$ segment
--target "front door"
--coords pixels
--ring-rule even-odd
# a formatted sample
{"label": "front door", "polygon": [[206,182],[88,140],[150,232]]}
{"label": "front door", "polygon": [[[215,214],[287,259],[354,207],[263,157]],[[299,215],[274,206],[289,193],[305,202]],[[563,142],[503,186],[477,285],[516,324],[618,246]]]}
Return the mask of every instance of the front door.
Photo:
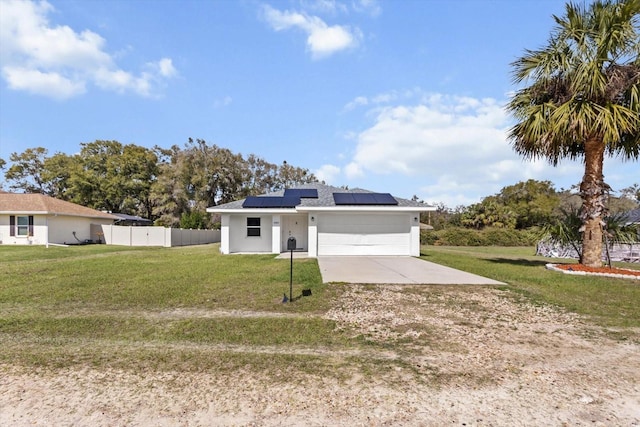
{"label": "front door", "polygon": [[308,219],[306,214],[301,215],[285,215],[281,216],[281,252],[287,251],[287,242],[290,236],[296,238],[296,250],[304,251],[308,251]]}

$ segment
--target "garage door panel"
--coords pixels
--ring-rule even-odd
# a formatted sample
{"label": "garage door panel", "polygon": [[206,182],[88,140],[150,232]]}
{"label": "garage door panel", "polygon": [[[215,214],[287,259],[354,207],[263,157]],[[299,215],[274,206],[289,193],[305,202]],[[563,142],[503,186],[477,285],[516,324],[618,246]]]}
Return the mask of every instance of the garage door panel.
{"label": "garage door panel", "polygon": [[319,251],[319,255],[324,256],[333,256],[337,255],[342,256],[410,256],[410,253],[404,251],[400,252],[397,247],[386,247],[378,245],[355,245],[349,246],[341,245],[337,246],[327,245],[322,247],[323,251]]}
{"label": "garage door panel", "polygon": [[406,215],[335,215],[324,217],[318,227],[318,255],[410,255],[411,238],[410,233],[410,218]]}
{"label": "garage door panel", "polygon": [[335,233],[337,234],[346,232],[350,233],[361,234],[394,233],[404,233],[409,232],[409,224],[329,224],[325,227],[321,227],[322,231],[328,233]]}
{"label": "garage door panel", "polygon": [[408,236],[404,234],[354,234],[332,233],[319,233],[319,240],[325,241],[330,240],[335,245],[388,245],[386,246],[395,245],[402,245],[407,243]]}

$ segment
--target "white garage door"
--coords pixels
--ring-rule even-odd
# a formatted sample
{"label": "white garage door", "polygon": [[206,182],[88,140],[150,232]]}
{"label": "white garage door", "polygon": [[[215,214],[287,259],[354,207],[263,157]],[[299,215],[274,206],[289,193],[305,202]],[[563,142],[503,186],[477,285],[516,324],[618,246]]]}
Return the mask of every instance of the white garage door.
{"label": "white garage door", "polygon": [[318,255],[410,255],[411,236],[410,231],[410,216],[406,214],[332,214],[322,216],[319,221],[318,228]]}

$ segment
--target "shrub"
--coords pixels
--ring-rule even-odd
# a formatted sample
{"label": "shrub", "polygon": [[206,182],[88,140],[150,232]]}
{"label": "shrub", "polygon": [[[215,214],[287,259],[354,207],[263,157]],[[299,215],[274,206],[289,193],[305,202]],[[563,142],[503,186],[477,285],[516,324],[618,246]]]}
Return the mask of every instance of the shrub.
{"label": "shrub", "polygon": [[437,231],[429,230],[421,232],[421,243],[426,245],[443,246],[532,246],[537,242],[538,236],[535,230],[519,230],[499,228],[487,228],[480,230],[456,227],[453,227]]}

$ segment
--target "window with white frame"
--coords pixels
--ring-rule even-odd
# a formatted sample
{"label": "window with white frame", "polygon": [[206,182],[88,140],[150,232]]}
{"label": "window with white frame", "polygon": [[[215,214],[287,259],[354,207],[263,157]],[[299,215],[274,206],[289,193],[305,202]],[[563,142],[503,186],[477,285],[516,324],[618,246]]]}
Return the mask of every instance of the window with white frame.
{"label": "window with white frame", "polygon": [[261,218],[259,217],[248,217],[247,220],[247,236],[252,237],[259,237],[261,234],[260,228],[261,222]]}
{"label": "window with white frame", "polygon": [[29,235],[29,217],[27,216],[17,216],[16,219],[16,235],[19,236],[25,237]]}

